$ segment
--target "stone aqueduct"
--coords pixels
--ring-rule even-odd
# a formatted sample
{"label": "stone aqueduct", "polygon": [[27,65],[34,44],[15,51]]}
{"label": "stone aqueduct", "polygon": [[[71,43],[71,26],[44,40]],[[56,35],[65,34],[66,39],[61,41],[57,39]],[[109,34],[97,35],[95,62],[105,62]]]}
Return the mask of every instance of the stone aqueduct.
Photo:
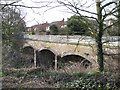
{"label": "stone aqueduct", "polygon": [[79,62],[80,62],[83,67],[85,68],[90,67],[94,65],[96,65],[96,53],[95,46],[93,45],[86,45],[79,42],[77,43],[72,43],[68,41],[66,41],[67,39],[63,41],[63,37],[62,39],[60,38],[55,38],[57,36],[54,36],[54,37],[55,39],[53,41],[53,36],[52,35],[52,39],[49,37],[43,39],[43,36],[39,37],[35,38],[36,37],[26,37],[24,41],[24,45],[23,50],[26,54],[30,54],[34,61],[34,63],[35,67],[42,66],[48,67],[48,68],[52,67],[55,68],[56,71],[59,66],[58,63],[61,62],[63,63],[71,61],[76,62],[74,61]]}

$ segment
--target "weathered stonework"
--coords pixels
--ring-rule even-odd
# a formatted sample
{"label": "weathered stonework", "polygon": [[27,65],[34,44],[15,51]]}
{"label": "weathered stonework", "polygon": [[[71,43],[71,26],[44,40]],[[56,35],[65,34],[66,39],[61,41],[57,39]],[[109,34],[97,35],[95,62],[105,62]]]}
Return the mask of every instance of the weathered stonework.
{"label": "weathered stonework", "polygon": [[[93,64],[91,65],[96,65],[96,60],[95,62],[96,58],[95,48],[94,44],[93,46],[85,45],[80,45],[82,44],[78,45],[74,44],[62,43],[49,42],[37,40],[28,40],[24,41],[26,42],[24,45],[24,47],[28,47],[29,46],[33,47],[34,50],[38,52],[37,57],[37,61],[34,63],[39,63],[43,65],[44,64],[46,64],[47,67],[48,65],[51,66],[55,64],[55,56],[60,56],[61,58],[68,55],[77,55],[81,57],[86,59],[87,60],[91,63]],[[51,60],[51,65],[50,63]],[[36,65],[39,66],[38,64]]]}

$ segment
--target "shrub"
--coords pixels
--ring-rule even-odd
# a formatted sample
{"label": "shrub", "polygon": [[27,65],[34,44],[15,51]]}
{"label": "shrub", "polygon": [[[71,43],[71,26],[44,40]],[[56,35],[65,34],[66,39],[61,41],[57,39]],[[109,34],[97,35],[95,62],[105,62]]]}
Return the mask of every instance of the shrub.
{"label": "shrub", "polygon": [[95,74],[97,75],[93,74],[95,75],[86,75],[82,76],[78,79],[74,80],[73,81],[62,84],[61,85],[60,87],[65,88],[80,88],[82,90],[117,90],[115,83],[115,80],[109,76],[104,74]]}

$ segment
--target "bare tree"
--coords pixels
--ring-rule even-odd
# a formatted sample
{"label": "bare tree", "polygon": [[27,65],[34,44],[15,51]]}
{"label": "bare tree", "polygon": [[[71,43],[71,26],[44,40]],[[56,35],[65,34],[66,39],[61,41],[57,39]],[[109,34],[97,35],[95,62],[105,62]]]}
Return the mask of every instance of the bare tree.
{"label": "bare tree", "polygon": [[[94,34],[95,42],[96,40],[97,54],[97,61],[99,66],[99,70],[102,72],[104,69],[104,65],[103,60],[104,62],[103,52],[103,48],[102,37],[104,33],[105,30],[115,24],[116,22],[111,25],[104,27],[104,22],[108,17],[113,16],[117,16],[119,17],[119,16],[118,12],[117,15],[116,14],[117,11],[119,11],[119,4],[116,4],[116,2],[111,0],[112,1],[104,0],[96,0],[96,2],[93,2],[93,3],[89,5],[87,4],[88,0],[56,0],[60,5],[60,6],[62,5],[66,7],[75,14],[76,14],[82,17],[86,17],[91,18],[97,21],[98,27],[98,29],[96,31],[91,29],[88,29]],[[34,6],[28,6],[20,4],[17,3],[20,1],[16,1],[9,3],[1,3],[0,5],[4,6],[2,8],[6,7],[7,6],[21,7],[28,8],[38,8],[49,7],[49,9],[51,9],[55,7],[51,7],[50,4],[53,3],[54,0],[49,2],[45,2],[39,1],[41,2],[35,2],[38,3],[47,3],[43,5],[38,7]],[[93,12],[86,9],[91,7],[92,6],[96,6],[96,12]],[[92,16],[86,15],[82,15],[82,12],[90,14]],[[86,24],[88,23],[86,22],[85,22]],[[59,6],[54,6],[57,7]],[[92,1],[94,0],[90,0]],[[118,23],[119,25],[119,22]]]}
{"label": "bare tree", "polygon": [[[33,9],[31,8],[40,8],[47,7],[53,2],[46,1],[48,2],[44,1],[41,1],[36,3],[40,3],[44,5],[37,6],[33,6],[35,5],[31,6],[18,3],[22,1],[23,0],[17,0],[15,1],[8,2],[6,1],[0,1],[1,2],[0,5],[1,6],[3,7],[0,9],[3,9],[7,6],[22,7],[27,8]],[[34,3],[36,2],[31,1]]]}
{"label": "bare tree", "polygon": [[120,2],[119,0],[118,7],[118,29],[120,33],[120,24],[119,26],[120,22]]}
{"label": "bare tree", "polygon": [[[88,1],[89,0],[83,1],[85,0],[64,0],[66,1],[61,0],[57,0],[58,3],[61,4],[66,7],[74,13],[81,16],[82,17],[86,17],[91,18],[97,21],[98,27],[98,29],[97,29],[95,34],[93,30],[90,31],[93,31],[95,40],[96,41],[97,55],[97,60],[99,67],[99,71],[101,71],[101,73],[104,69],[104,62],[103,64],[104,59],[103,54],[104,56],[103,52],[103,48],[102,37],[104,33],[105,30],[115,24],[114,22],[112,25],[111,25],[104,27],[104,22],[108,17],[116,15],[116,12],[120,10],[117,9],[115,8],[120,6],[116,5],[116,2],[112,1],[104,0],[99,1],[101,0],[95,0],[97,1],[93,3],[90,5],[86,6],[86,5]],[[96,12],[93,12],[86,9],[90,7],[91,7],[93,4],[94,6],[96,2],[96,9],[97,9]],[[90,16],[88,16],[82,15],[82,12],[87,13],[92,15]]]}

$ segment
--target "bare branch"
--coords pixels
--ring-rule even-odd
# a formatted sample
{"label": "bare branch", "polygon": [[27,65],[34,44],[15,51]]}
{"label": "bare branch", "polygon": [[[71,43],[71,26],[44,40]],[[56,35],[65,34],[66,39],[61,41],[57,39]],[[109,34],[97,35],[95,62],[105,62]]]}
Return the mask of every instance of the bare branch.
{"label": "bare branch", "polygon": [[8,3],[0,3],[1,6],[3,6],[2,9],[4,9],[4,7],[9,6],[19,7],[30,8],[30,9],[33,8],[39,8],[48,7],[52,7],[49,5],[53,3],[53,1],[49,2],[50,1],[42,1],[38,3],[43,3],[41,4],[45,3],[45,5],[37,6],[29,6],[22,4],[16,4],[20,1],[14,1],[16,2]]}
{"label": "bare branch", "polygon": [[101,7],[101,9],[103,9],[108,6],[112,4],[117,4],[114,2],[110,2]]}
{"label": "bare branch", "polygon": [[109,28],[118,23],[119,22],[114,22],[114,23],[108,26],[103,29],[104,31]]}
{"label": "bare branch", "polygon": [[104,10],[105,14],[103,16],[102,22],[110,15],[112,15],[117,12],[117,7],[112,8],[112,10],[110,10],[107,14],[106,11],[105,7],[107,7],[112,4],[117,4],[114,2],[110,2],[101,7],[101,10]]}
{"label": "bare branch", "polygon": [[[68,7],[66,8],[70,7],[78,11],[82,11],[90,14],[97,15],[96,13],[82,9],[79,8],[81,7],[78,7],[70,2],[68,1],[67,3],[57,0],[58,3],[63,5],[64,6]],[[71,9],[70,8],[70,10],[71,10]]]}
{"label": "bare branch", "polygon": [[41,7],[29,6],[23,5],[19,5],[7,4],[0,4],[0,5],[9,6],[21,7],[30,8],[41,8],[49,6],[48,5],[40,6]]}
{"label": "bare branch", "polygon": [[7,3],[5,4],[0,4],[0,5],[4,6],[0,9],[3,9],[7,6],[13,5],[14,4],[18,2],[19,1],[16,1],[8,4]]}
{"label": "bare branch", "polygon": [[48,0],[44,1],[36,1],[30,0],[34,3],[53,3],[53,1],[46,1]]}
{"label": "bare branch", "polygon": [[103,21],[110,15],[112,15],[118,11],[116,8],[117,7],[113,8],[110,12],[109,10],[109,13],[107,13],[104,15],[103,16],[102,22]]}
{"label": "bare branch", "polygon": [[44,13],[55,8],[60,7],[62,6],[60,5],[55,6],[51,7],[44,11]]}

